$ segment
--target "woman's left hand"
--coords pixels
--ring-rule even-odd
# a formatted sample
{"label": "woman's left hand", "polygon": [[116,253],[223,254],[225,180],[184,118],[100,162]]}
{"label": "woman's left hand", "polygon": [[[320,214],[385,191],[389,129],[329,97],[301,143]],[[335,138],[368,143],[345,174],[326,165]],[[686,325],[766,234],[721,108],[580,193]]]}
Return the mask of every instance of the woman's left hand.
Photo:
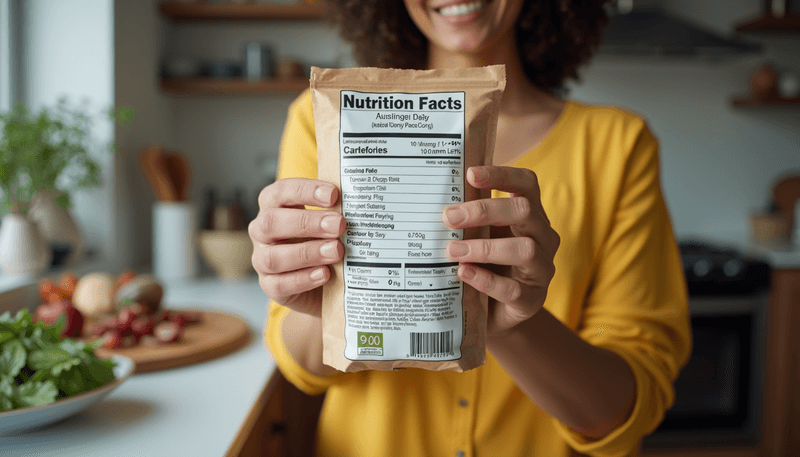
{"label": "woman's left hand", "polygon": [[[446,225],[454,229],[491,225],[491,239],[479,239],[452,241],[448,244],[447,255],[450,260],[460,262],[458,275],[461,280],[489,297],[488,321],[487,334],[500,333],[530,318],[542,308],[549,284],[555,272],[553,260],[560,243],[560,237],[551,226],[541,202],[539,185],[535,173],[528,169],[496,166],[470,167],[467,173],[467,181],[474,187],[480,189],[494,189],[510,193],[509,198],[482,199],[451,206],[445,209],[443,218]],[[482,267],[475,264],[489,264]]]}

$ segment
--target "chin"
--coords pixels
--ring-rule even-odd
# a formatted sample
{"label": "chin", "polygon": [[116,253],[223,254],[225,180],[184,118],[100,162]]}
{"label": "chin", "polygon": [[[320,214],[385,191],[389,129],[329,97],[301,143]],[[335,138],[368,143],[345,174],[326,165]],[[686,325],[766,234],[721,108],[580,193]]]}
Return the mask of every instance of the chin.
{"label": "chin", "polygon": [[493,48],[496,44],[496,40],[484,33],[476,33],[463,36],[450,36],[434,44],[449,52],[461,54],[475,54],[482,53]]}

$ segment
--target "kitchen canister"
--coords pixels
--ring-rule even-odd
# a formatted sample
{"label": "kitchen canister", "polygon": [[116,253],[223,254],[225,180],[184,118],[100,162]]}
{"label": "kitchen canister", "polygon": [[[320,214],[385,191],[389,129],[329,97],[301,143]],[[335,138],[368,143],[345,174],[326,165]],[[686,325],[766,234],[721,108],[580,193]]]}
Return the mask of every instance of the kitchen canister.
{"label": "kitchen canister", "polygon": [[249,80],[259,80],[273,78],[275,73],[274,66],[274,57],[271,48],[260,43],[252,42],[245,45],[243,72],[243,76]]}
{"label": "kitchen canister", "polygon": [[40,234],[36,223],[24,215],[14,214],[6,214],[0,222],[0,271],[11,276],[24,276],[37,277],[51,261],[52,252],[49,248]]}
{"label": "kitchen canister", "polygon": [[198,274],[198,261],[196,241],[197,231],[197,209],[191,202],[169,202],[159,201],[154,204],[153,215],[153,273],[159,278],[165,280],[180,280],[192,278]]}

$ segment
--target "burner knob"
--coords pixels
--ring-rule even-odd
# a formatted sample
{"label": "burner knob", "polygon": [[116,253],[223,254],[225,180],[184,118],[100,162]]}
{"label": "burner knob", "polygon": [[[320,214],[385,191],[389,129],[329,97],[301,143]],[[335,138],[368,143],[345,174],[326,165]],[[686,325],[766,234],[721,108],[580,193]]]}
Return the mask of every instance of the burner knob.
{"label": "burner knob", "polygon": [[742,262],[738,259],[730,259],[723,264],[723,272],[725,276],[731,278],[739,275],[743,271],[743,266]]}
{"label": "burner knob", "polygon": [[712,266],[710,261],[707,259],[703,259],[694,263],[692,270],[696,277],[701,278],[707,276],[711,271]]}

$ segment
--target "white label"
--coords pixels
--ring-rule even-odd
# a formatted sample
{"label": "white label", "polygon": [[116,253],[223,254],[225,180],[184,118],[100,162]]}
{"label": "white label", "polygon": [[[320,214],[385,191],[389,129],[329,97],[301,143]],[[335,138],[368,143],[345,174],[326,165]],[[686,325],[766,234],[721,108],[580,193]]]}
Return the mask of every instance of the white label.
{"label": "white label", "polygon": [[352,360],[453,360],[461,358],[463,286],[457,276],[458,264],[447,259],[445,252],[448,241],[463,238],[463,231],[449,229],[442,222],[444,207],[462,202],[464,197],[463,165],[465,96],[463,92],[412,93],[372,93],[341,91],[340,139],[342,210],[348,226],[342,240],[345,247],[344,263],[346,339],[345,357]]}

